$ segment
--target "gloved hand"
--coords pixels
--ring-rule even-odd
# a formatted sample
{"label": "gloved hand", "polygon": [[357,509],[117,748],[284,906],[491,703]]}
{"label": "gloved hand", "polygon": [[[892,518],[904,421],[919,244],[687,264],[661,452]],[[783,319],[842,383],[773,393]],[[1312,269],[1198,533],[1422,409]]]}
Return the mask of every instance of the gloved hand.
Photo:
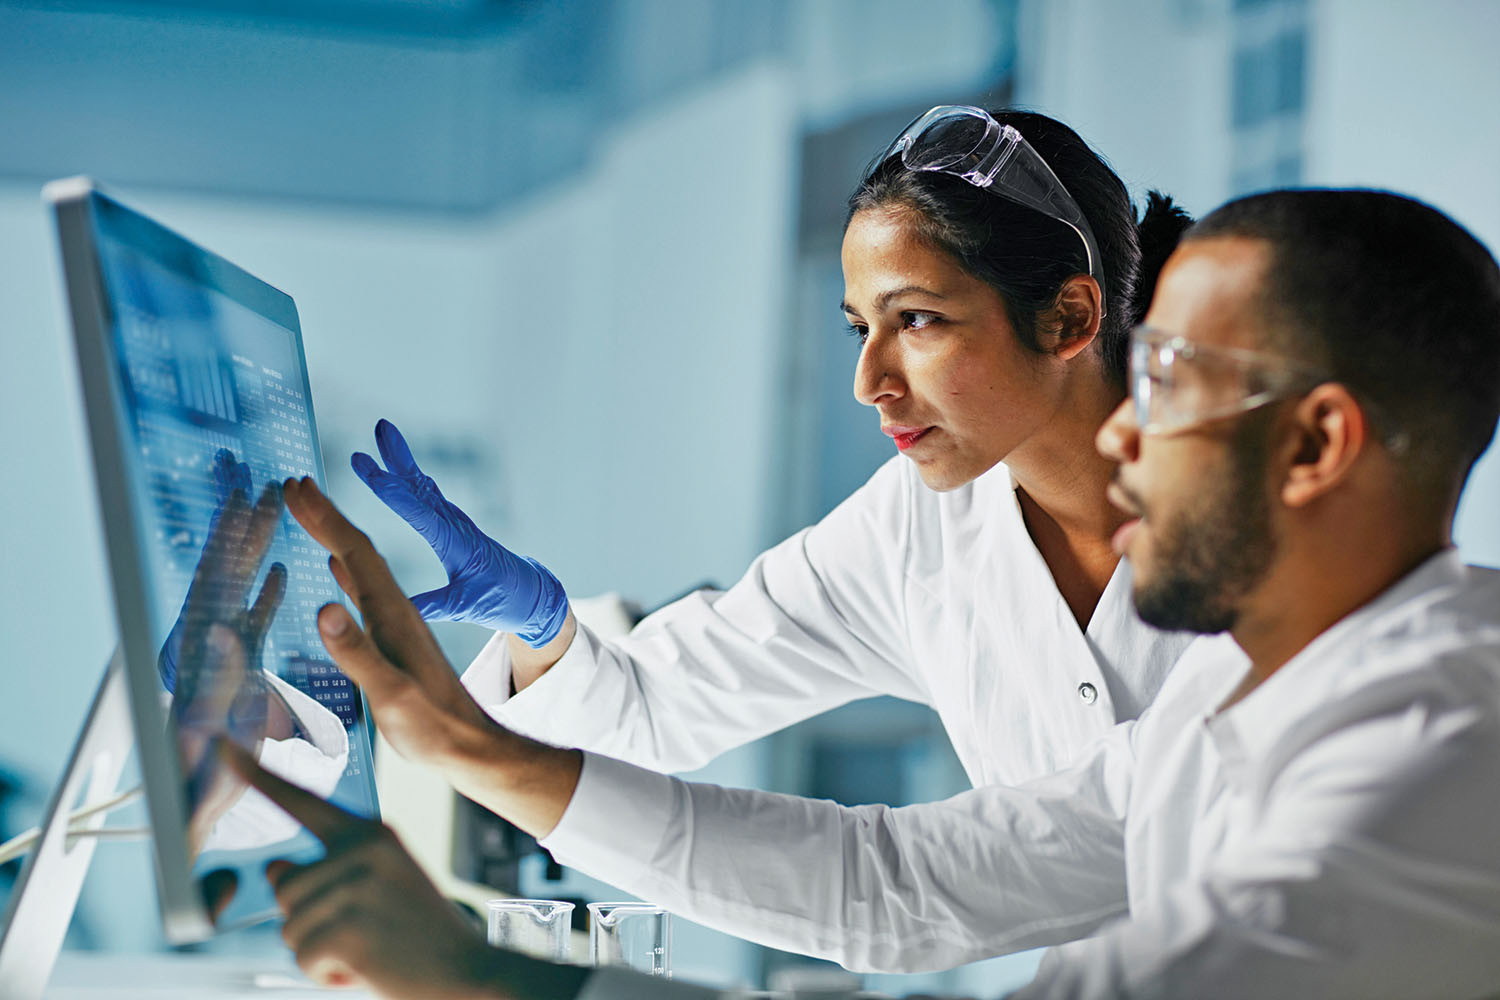
{"label": "gloved hand", "polygon": [[444,497],[434,481],[419,470],[401,433],[384,418],[375,425],[376,442],[386,468],[360,451],[351,456],[352,469],[389,508],[413,527],[434,550],[448,574],[449,583],[443,588],[412,596],[412,602],[425,620],[470,622],[513,633],[535,649],[545,646],[563,629],[569,606],[563,587],[551,572],[534,560],[514,554],[482,532],[464,512]]}

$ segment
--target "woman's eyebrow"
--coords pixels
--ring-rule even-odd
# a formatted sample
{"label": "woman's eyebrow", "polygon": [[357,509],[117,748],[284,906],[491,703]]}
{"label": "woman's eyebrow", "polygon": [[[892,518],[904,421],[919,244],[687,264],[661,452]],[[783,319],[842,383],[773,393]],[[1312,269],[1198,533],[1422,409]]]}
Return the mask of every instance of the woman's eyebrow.
{"label": "woman's eyebrow", "polygon": [[[909,294],[918,294],[941,300],[947,298],[943,294],[919,285],[905,285],[882,293],[876,297],[874,304],[877,311],[883,311],[894,298]],[[842,310],[847,313],[858,315],[858,310],[851,306],[845,299],[841,304]]]}

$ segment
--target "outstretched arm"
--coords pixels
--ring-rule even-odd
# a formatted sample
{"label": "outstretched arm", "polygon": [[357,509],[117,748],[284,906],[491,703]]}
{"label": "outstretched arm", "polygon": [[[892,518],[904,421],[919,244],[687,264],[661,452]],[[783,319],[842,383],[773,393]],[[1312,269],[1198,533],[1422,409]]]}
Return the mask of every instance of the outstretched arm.
{"label": "outstretched arm", "polygon": [[[536,681],[510,698],[511,676],[521,688],[519,644],[496,636],[463,675],[480,703],[505,725],[543,740],[574,746],[671,773],[698,768],[721,753],[848,702],[881,694],[929,704],[933,697],[921,666],[933,650],[913,651],[909,621],[911,533],[918,516],[913,505],[926,489],[901,465],[887,466],[822,521],[762,553],[729,590],[701,589],[648,616],[627,635],[602,637],[583,624],[562,657]],[[928,510],[919,518],[933,526],[941,522],[940,511]]]}
{"label": "outstretched arm", "polygon": [[835,961],[857,972],[911,972],[936,970],[1009,952],[1076,939],[1126,910],[1123,815],[1133,765],[1129,722],[1096,743],[1074,768],[1018,787],[986,786],[943,801],[896,808],[875,805],[844,808],[834,802],[671,779],[596,755],[586,755],[579,786],[560,824],[542,843],[558,859],[691,919],[766,945]]}
{"label": "outstretched arm", "polygon": [[449,577],[444,587],[411,597],[424,619],[477,623],[498,631],[463,676],[481,705],[510,727],[548,741],[579,746],[666,771],[691,770],[729,749],[851,700],[883,693],[925,702],[926,687],[912,675],[903,620],[902,584],[911,516],[909,470],[892,464],[820,523],[761,556],[729,592],[700,591],[653,615],[624,640],[604,640],[579,627],[559,580],[539,562],[512,552],[477,526],[420,468],[399,429],[382,419],[374,430],[379,459],[357,452],[350,463],[369,489],[428,542]]}
{"label": "outstretched arm", "polygon": [[1083,934],[1124,907],[1121,819],[1130,776],[1129,731],[1120,730],[1073,774],[1020,789],[983,789],[947,802],[900,809],[843,809],[831,803],[677,782],[606,758],[591,757],[580,789],[583,754],[538,743],[498,726],[469,696],[370,543],[307,479],[285,485],[287,507],[330,553],[334,576],[364,614],[367,632],[338,604],[322,609],[318,621],[331,656],[364,690],[373,716],[399,753],[439,768],[458,790],[541,839],[553,833],[567,812],[568,824],[550,842],[563,860],[688,916],[758,941],[871,969],[933,968]]}

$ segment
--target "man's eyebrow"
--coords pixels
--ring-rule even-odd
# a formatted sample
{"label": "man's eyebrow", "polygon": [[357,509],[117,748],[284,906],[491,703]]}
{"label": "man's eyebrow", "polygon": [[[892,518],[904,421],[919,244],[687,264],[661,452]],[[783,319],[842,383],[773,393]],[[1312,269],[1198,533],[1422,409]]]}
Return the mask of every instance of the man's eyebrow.
{"label": "man's eyebrow", "polygon": [[[877,296],[874,303],[876,311],[883,311],[894,298],[909,294],[918,294],[941,300],[947,297],[942,294],[920,285],[907,285],[886,291]],[[858,315],[858,311],[845,300],[841,304],[842,311]]]}

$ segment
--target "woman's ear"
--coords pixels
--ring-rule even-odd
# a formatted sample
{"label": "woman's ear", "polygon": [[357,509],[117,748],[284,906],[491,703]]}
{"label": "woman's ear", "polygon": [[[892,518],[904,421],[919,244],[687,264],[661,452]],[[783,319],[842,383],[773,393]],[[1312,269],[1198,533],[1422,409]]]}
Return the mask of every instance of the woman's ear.
{"label": "woman's ear", "polygon": [[1291,454],[1281,492],[1283,502],[1290,508],[1304,507],[1328,492],[1343,480],[1364,449],[1369,430],[1364,412],[1351,392],[1340,383],[1325,383],[1318,386],[1299,401],[1292,414],[1291,432],[1294,436],[1288,447]]}
{"label": "woman's ear", "polygon": [[1053,326],[1056,339],[1049,350],[1061,360],[1070,360],[1089,346],[1097,335],[1103,318],[1101,289],[1096,280],[1089,275],[1076,275],[1066,280],[1060,290],[1052,310]]}

